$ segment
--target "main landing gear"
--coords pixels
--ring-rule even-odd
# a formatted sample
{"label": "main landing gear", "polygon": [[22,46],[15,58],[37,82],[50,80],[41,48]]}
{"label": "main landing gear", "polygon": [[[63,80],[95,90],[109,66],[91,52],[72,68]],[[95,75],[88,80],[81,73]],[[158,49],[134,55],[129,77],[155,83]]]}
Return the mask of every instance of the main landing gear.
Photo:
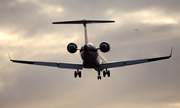
{"label": "main landing gear", "polygon": [[[78,70],[74,72],[74,77],[77,78],[79,76],[80,79],[82,75],[81,73],[82,72]],[[110,71],[106,69],[106,70],[103,71],[103,77],[107,77],[105,76],[110,77]],[[98,74],[97,79],[100,80],[101,80],[101,74],[100,76],[101,72],[102,71],[98,71]]]}
{"label": "main landing gear", "polygon": [[78,70],[74,72],[74,76],[76,79],[78,75],[80,79],[81,77],[81,71]]}
{"label": "main landing gear", "polygon": [[106,74],[109,78],[110,76],[110,71],[106,69],[107,70],[103,71],[103,77],[106,77]]}
{"label": "main landing gear", "polygon": [[[110,76],[110,71],[106,69],[107,70],[103,71],[103,77],[106,77],[106,74],[109,78]],[[98,71],[98,74],[97,79],[100,80],[101,80],[100,71]]]}

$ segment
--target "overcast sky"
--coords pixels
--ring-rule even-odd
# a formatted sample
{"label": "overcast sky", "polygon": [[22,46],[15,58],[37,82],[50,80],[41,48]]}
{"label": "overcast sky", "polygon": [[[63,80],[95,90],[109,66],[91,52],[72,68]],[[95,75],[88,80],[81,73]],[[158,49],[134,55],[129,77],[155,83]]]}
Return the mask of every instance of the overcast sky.
{"label": "overcast sky", "polygon": [[[0,3],[0,108],[180,108],[180,56],[180,6],[180,0],[102,0],[16,0],[1,0]],[[89,41],[97,46],[104,41],[110,42],[111,48],[110,52],[103,54],[109,62],[165,56],[169,55],[171,47],[173,47],[173,54],[171,59],[149,63],[111,69],[111,78],[102,78],[102,80],[97,80],[97,72],[87,69],[82,69],[82,78],[75,79],[73,75],[75,70],[61,69],[49,67],[27,65],[23,64],[17,64],[10,62],[7,53],[8,49],[12,59],[46,61],[73,63],[82,63],[79,53],[71,54],[67,51],[66,47],[71,42],[75,42],[80,48],[84,43],[84,33],[82,25],[53,25],[52,21],[81,20],[85,18],[88,19],[116,20],[114,24],[92,24],[87,26]],[[139,29],[139,31],[134,31],[134,29]]]}

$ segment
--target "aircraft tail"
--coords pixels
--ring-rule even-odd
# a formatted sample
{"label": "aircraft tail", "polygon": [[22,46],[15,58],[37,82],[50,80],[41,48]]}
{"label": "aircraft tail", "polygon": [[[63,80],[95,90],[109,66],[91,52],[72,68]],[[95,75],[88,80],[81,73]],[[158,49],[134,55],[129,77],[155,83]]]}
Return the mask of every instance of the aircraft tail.
{"label": "aircraft tail", "polygon": [[83,20],[69,21],[53,22],[52,24],[84,24],[97,23],[112,23],[116,21],[114,21],[100,20],[87,20],[83,19]]}
{"label": "aircraft tail", "polygon": [[84,20],[69,21],[53,22],[51,23],[54,24],[83,24],[84,26],[85,40],[85,44],[87,44],[88,43],[87,32],[86,24],[99,23],[112,23],[116,21],[112,21],[108,20],[110,21],[106,20],[88,20],[82,19]]}

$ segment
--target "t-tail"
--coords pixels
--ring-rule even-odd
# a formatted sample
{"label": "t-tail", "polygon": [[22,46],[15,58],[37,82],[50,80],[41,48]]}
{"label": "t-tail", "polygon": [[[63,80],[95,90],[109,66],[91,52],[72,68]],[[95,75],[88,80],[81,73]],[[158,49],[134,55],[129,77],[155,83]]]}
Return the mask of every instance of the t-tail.
{"label": "t-tail", "polygon": [[88,44],[87,29],[87,28],[86,24],[99,23],[112,23],[116,21],[102,20],[89,20],[83,19],[83,20],[69,21],[53,22],[52,24],[83,24],[84,28],[85,38],[85,44]]}

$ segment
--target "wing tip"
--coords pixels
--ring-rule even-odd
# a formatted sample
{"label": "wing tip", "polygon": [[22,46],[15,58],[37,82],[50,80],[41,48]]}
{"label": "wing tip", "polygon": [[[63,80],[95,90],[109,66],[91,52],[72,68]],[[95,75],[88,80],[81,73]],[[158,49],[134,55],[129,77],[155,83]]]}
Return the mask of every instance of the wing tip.
{"label": "wing tip", "polygon": [[8,56],[10,61],[12,61],[11,57],[10,56],[9,51],[7,49]]}
{"label": "wing tip", "polygon": [[171,48],[171,52],[169,57],[171,57],[172,56],[173,48],[172,46]]}

